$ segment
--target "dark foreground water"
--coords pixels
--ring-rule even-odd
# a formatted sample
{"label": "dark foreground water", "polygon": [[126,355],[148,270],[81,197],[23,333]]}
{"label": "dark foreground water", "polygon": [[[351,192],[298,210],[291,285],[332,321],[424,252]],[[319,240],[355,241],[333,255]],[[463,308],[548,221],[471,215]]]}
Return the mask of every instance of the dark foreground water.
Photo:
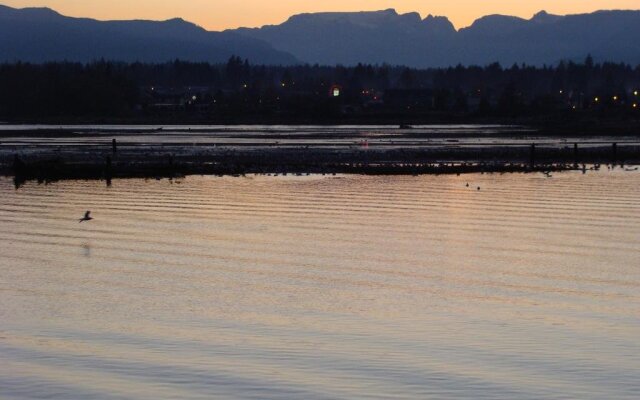
{"label": "dark foreground water", "polygon": [[[553,175],[489,175],[398,177],[265,177],[231,178],[192,177],[179,181],[116,180],[110,189],[99,182],[65,182],[47,186],[30,183],[16,192],[10,180],[0,179],[0,399],[445,399],[637,399],[640,389],[640,172],[615,171]],[[81,225],[77,221],[88,208],[96,220]]]}

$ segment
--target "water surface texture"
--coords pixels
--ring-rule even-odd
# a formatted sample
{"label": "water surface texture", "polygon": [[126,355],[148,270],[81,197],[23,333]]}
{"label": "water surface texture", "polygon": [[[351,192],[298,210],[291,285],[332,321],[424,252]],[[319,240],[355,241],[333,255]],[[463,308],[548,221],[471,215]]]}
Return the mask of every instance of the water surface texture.
{"label": "water surface texture", "polygon": [[[640,384],[640,172],[612,171],[555,174],[551,179],[539,174],[396,177],[339,176],[218,178],[193,176],[179,181],[118,180],[108,189],[100,182],[62,182],[46,186],[29,183],[16,192],[10,179],[0,178],[0,399],[549,399],[638,399]],[[88,223],[77,223],[87,209],[96,219]]]}

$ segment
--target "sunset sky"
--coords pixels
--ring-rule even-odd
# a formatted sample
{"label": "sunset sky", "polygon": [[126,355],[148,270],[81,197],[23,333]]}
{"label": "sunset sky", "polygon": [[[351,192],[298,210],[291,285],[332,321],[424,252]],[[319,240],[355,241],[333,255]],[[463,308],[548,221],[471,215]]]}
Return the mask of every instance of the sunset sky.
{"label": "sunset sky", "polygon": [[394,8],[400,12],[416,11],[425,16],[429,14],[448,16],[457,28],[467,26],[475,19],[483,15],[499,13],[529,18],[542,8],[551,13],[564,14],[588,12],[600,9],[640,9],[639,0],[439,0],[267,0],[0,0],[0,4],[17,7],[47,6],[69,16],[88,17],[99,19],[153,19],[158,20],[180,17],[212,30],[218,30],[243,26],[252,27],[283,22],[291,15],[304,12],[335,11],[358,11]]}

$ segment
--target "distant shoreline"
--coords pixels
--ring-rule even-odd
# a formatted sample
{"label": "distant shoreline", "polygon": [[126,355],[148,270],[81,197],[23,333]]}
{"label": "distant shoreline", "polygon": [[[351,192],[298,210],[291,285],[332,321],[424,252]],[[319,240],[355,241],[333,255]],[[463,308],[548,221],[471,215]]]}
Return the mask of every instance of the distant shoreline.
{"label": "distant shoreline", "polygon": [[[162,143],[146,140],[144,130],[134,130],[113,145],[109,132],[99,132],[94,129],[78,130],[71,129],[55,130],[0,131],[0,174],[15,177],[16,187],[26,181],[50,182],[71,179],[96,179],[108,181],[119,178],[175,178],[190,175],[218,175],[239,176],[249,174],[291,174],[295,175],[324,174],[398,175],[533,172],[598,169],[600,164],[623,165],[640,165],[640,135],[618,136],[564,135],[523,128],[519,131],[492,132],[485,138],[462,132],[440,133],[436,140],[419,130],[387,128],[381,133],[393,138],[381,141],[375,136],[358,139],[357,130],[347,137],[339,130],[304,135],[304,142],[296,131],[273,133],[266,131],[251,133],[235,132],[227,138],[225,131],[219,131],[224,141],[216,144],[179,142],[180,136]],[[200,138],[198,131],[181,130],[188,138]],[[57,137],[67,141],[64,145],[46,144]],[[26,144],[6,144],[16,136]],[[141,139],[139,142],[126,142],[127,138]],[[218,138],[212,133],[208,138]]]}
{"label": "distant shoreline", "polygon": [[[415,126],[438,126],[457,125],[480,126],[502,126],[525,127],[545,136],[587,137],[592,136],[640,136],[640,118],[598,118],[591,116],[580,118],[565,118],[561,116],[545,118],[494,118],[442,115],[430,117],[416,117],[380,116],[334,118],[296,118],[292,117],[278,118],[243,118],[201,119],[197,118],[175,119],[136,118],[128,119],[74,119],[14,120],[0,121],[0,137],[16,134],[31,135],[47,132],[53,135],[79,131],[99,130],[99,128],[80,128],[90,126],[117,127],[126,126],[139,133],[152,132],[162,127],[172,129],[177,126],[187,127],[195,130],[208,129],[212,126],[225,126],[230,127],[245,126],[268,127],[281,126],[289,127],[304,126],[319,126],[323,127],[342,126],[384,126],[390,128],[411,128]],[[42,129],[22,129],[31,125],[46,126]],[[21,126],[16,130],[10,130],[11,126]]]}

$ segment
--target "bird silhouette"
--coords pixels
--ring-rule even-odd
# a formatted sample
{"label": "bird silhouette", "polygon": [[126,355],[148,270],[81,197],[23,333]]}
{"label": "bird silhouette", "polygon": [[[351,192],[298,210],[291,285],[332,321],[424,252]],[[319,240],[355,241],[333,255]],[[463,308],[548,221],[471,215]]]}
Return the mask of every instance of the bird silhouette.
{"label": "bird silhouette", "polygon": [[79,222],[80,223],[87,221],[89,221],[93,219],[90,215],[91,211],[86,211],[86,212],[83,218],[80,219]]}

